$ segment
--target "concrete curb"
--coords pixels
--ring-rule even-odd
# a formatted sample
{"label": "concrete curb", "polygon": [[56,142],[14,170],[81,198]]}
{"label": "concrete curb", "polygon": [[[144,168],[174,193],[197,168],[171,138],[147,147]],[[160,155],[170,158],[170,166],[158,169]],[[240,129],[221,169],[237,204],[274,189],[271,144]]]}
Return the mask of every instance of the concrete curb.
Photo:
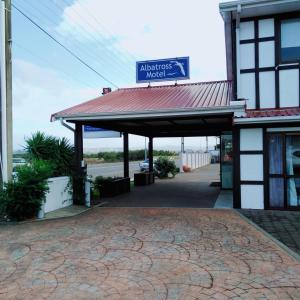
{"label": "concrete curb", "polygon": [[233,209],[234,212],[238,215],[250,225],[257,229],[257,230],[270,239],[279,247],[288,254],[288,255],[297,260],[300,261],[300,255],[295,252],[280,241],[267,232],[262,228],[249,219],[241,213],[238,211]]}
{"label": "concrete curb", "polygon": [[98,204],[91,207],[88,207],[82,211],[72,214],[74,215],[69,215],[58,217],[49,218],[35,219],[23,221],[17,222],[18,221],[6,222],[0,222],[0,226],[13,225],[19,225],[31,223],[38,222],[43,222],[47,221],[58,220],[62,219],[71,218],[82,214],[86,212],[95,208],[102,207],[102,206],[107,204],[107,202],[103,202],[103,203]]}

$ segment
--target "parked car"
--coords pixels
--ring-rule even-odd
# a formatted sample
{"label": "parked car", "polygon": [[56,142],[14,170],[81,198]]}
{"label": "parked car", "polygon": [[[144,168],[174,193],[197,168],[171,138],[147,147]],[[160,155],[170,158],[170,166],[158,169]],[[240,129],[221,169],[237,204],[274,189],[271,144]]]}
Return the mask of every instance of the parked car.
{"label": "parked car", "polygon": [[141,172],[148,171],[149,169],[149,159],[144,160],[143,162],[139,163],[140,170]]}
{"label": "parked car", "polygon": [[[149,159],[144,160],[143,162],[139,163],[140,171],[142,172],[149,171]],[[154,159],[153,163],[157,160],[155,159]]]}

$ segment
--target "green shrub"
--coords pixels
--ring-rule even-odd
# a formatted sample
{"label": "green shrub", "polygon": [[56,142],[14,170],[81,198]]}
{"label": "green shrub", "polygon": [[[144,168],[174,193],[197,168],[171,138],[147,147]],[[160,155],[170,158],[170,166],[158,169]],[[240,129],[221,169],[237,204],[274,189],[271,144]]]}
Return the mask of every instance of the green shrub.
{"label": "green shrub", "polygon": [[17,178],[5,184],[3,189],[0,193],[0,211],[11,220],[16,220],[18,221],[36,217],[46,196],[48,189],[47,179],[51,173],[51,165],[44,161],[33,161],[31,165],[21,166],[17,168]]}
{"label": "green shrub", "polygon": [[97,176],[94,181],[93,184],[96,190],[100,191],[101,187],[103,184],[111,182],[118,179],[120,179],[123,177],[111,177]]}
{"label": "green shrub", "polygon": [[172,160],[166,157],[159,157],[154,163],[154,171],[156,176],[160,178],[167,178],[169,175],[170,173],[173,177],[175,176],[177,172],[177,168],[175,162]]}
{"label": "green shrub", "polygon": [[94,184],[99,185],[100,185],[107,182],[112,182],[114,179],[114,177],[107,177],[101,176],[97,176],[94,181]]}

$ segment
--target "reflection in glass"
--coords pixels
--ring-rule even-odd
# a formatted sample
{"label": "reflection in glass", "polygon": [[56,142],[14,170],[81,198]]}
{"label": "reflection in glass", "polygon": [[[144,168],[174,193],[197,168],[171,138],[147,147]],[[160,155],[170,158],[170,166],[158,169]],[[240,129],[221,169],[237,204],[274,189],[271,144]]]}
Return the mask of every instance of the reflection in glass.
{"label": "reflection in glass", "polygon": [[271,134],[269,137],[269,173],[272,174],[282,174],[283,172],[283,163],[282,159],[283,151],[283,139],[281,134]]}
{"label": "reflection in glass", "polygon": [[221,155],[222,153],[221,162],[221,176],[222,176],[221,180],[222,184],[222,188],[229,189],[233,188],[232,187],[232,165],[233,161],[232,152],[232,135],[230,134],[223,134],[221,137]]}
{"label": "reflection in glass", "polygon": [[288,178],[287,186],[288,206],[299,206],[300,204],[300,178],[290,178],[289,180]]}
{"label": "reflection in glass", "polygon": [[297,18],[293,19],[283,20],[281,23],[281,57],[282,61],[296,61],[300,60],[300,18]]}
{"label": "reflection in glass", "polygon": [[270,178],[269,181],[269,187],[270,203],[270,207],[277,208],[285,207],[284,206],[284,179],[282,178]]}
{"label": "reflection in glass", "polygon": [[300,136],[296,135],[290,135],[286,137],[286,169],[287,175],[300,175]]}

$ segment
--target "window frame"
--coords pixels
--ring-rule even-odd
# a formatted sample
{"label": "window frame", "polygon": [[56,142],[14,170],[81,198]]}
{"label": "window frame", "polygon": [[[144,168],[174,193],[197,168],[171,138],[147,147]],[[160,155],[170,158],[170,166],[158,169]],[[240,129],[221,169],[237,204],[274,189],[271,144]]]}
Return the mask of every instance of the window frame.
{"label": "window frame", "polygon": [[299,55],[299,59],[293,60],[284,60],[283,61],[281,52],[282,48],[281,46],[282,42],[282,31],[281,33],[282,25],[282,21],[294,19],[300,19],[300,13],[296,13],[298,14],[286,15],[282,16],[278,18],[278,34],[277,47],[279,64],[300,64],[300,57]]}
{"label": "window frame", "polygon": [[[300,211],[300,206],[293,206],[289,205],[288,200],[288,192],[287,183],[289,179],[294,178],[300,178],[300,174],[294,175],[288,175],[286,165],[286,136],[299,136],[300,134],[298,131],[285,132],[275,131],[273,132],[268,132],[266,136],[266,143],[267,147],[265,151],[266,157],[265,155],[266,163],[265,168],[267,167],[266,175],[264,183],[267,185],[267,202],[266,209],[277,210],[283,210]],[[269,150],[270,142],[269,143],[270,137],[274,134],[280,135],[282,138],[282,148],[283,146],[282,157],[283,169],[281,174],[277,174],[271,173],[269,168],[270,160]],[[270,185],[269,178],[279,178],[283,179],[284,183],[284,192],[283,207],[279,207],[271,206],[270,199],[270,193],[269,189]]]}

